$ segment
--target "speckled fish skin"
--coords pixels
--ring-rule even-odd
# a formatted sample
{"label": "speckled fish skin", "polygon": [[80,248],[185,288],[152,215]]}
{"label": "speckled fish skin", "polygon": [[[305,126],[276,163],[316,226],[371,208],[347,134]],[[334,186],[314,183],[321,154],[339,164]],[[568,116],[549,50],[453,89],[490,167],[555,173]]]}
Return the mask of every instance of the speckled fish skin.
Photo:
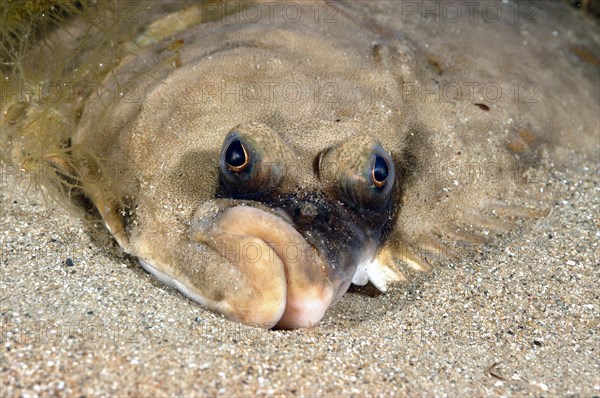
{"label": "speckled fish skin", "polygon": [[[540,20],[562,13],[572,29],[567,37],[554,37],[552,26],[528,21],[530,14],[503,6],[501,16],[493,22],[476,15],[477,24],[464,17],[456,22],[421,20],[422,13],[397,2],[314,3],[293,3],[303,17],[293,22],[279,11],[267,18],[268,4],[259,5],[265,16],[251,23],[231,15],[208,18],[208,12],[220,12],[198,5],[173,14],[182,26],[144,42],[101,83],[108,93],[132,83],[129,101],[105,97],[86,103],[71,142],[74,158],[79,162],[99,162],[101,178],[82,180],[82,189],[98,210],[115,239],[151,273],[198,302],[234,320],[264,327],[301,328],[318,322],[354,281],[357,285],[371,281],[382,290],[411,270],[423,271],[438,262],[464,254],[513,227],[515,219],[541,216],[547,199],[536,185],[551,168],[569,162],[561,157],[561,147],[580,148],[582,156],[597,155],[598,105],[597,67],[573,48],[593,48],[599,44],[598,34],[575,23],[576,18],[565,4],[536,4],[534,16]],[[233,138],[242,140],[256,168],[247,181],[231,179],[224,157]],[[375,189],[370,173],[377,156],[385,159],[389,178],[383,190]],[[296,250],[293,255],[283,250],[289,246]],[[322,12],[315,21],[315,8]]]}
{"label": "speckled fish skin", "polygon": [[[336,177],[348,167],[339,161],[354,162],[347,170],[359,173],[371,163],[374,151],[388,158],[389,172],[393,180],[393,162],[387,150],[402,148],[402,138],[395,130],[401,119],[388,108],[395,103],[394,80],[380,66],[370,71],[355,66],[364,56],[371,67],[372,38],[365,35],[361,51],[354,49],[354,40],[333,25],[323,25],[324,32],[313,31],[312,24],[290,24],[281,20],[249,25],[232,23],[198,24],[177,35],[185,43],[179,54],[179,67],[162,70],[159,78],[136,79],[136,87],[143,96],[140,102],[99,102],[86,107],[72,146],[93,150],[93,156],[105,160],[108,177],[118,170],[133,177],[129,188],[116,178],[119,189],[132,194],[133,216],[121,219],[115,189],[106,189],[107,178],[86,188],[117,240],[151,272],[196,300],[236,320],[253,324],[288,328],[312,325],[322,317],[326,309],[345,293],[359,263],[371,260],[392,214],[392,181],[383,189],[385,197],[365,207],[357,197],[344,203],[339,192],[345,183]],[[230,131],[268,153],[260,161],[270,166],[264,173],[281,173],[265,193],[251,181],[251,189],[261,193],[247,200],[223,189],[223,175],[219,176],[219,161],[225,154],[224,142]],[[118,68],[116,80],[128,81],[157,60],[157,44]],[[264,91],[270,87],[272,98],[249,99],[239,98],[249,87]],[[245,222],[225,229],[226,209],[236,210]],[[314,171],[315,160],[329,148],[320,161],[320,175]],[[300,100],[285,92],[298,87]],[[375,122],[372,129],[362,130],[368,119]],[[258,261],[244,261],[244,255],[261,257]],[[238,205],[242,204],[268,213],[253,212]],[[317,214],[302,215],[307,205]],[[264,231],[252,224],[268,224]],[[369,183],[365,195],[372,195]]]}

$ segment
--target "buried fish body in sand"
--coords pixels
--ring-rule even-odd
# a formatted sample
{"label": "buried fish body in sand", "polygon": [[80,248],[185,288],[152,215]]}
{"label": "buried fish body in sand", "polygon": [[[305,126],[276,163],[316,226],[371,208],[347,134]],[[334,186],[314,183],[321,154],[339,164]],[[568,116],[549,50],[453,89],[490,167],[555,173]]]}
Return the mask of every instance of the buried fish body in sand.
{"label": "buried fish body in sand", "polygon": [[[197,302],[236,321],[267,327],[292,328],[311,326],[346,292],[352,282],[362,286],[370,281],[381,291],[409,274],[473,251],[492,238],[512,229],[517,220],[542,216],[550,199],[540,191],[546,173],[567,161],[561,157],[561,148],[592,148],[597,133],[597,67],[568,49],[597,44],[598,37],[587,37],[585,26],[576,27],[572,36],[548,40],[552,23],[515,24],[510,14],[491,24],[483,20],[433,23],[414,18],[394,2],[294,3],[303,17],[293,21],[276,11],[251,22],[244,21],[244,1],[221,10],[217,3],[158,7],[151,1],[135,21],[145,27],[142,32],[122,24],[128,33],[111,33],[96,20],[88,21],[81,10],[32,52],[34,58],[21,64],[55,63],[55,80],[75,76],[69,98],[49,104],[42,98],[16,98],[2,106],[12,158],[21,164],[44,163],[56,174],[51,185],[91,214],[98,214],[116,241],[150,273]],[[593,23],[561,3],[538,8],[538,19],[553,21],[566,12],[565,20]],[[331,21],[316,19],[315,7],[331,14]],[[91,63],[104,65],[101,71],[89,72]],[[35,134],[45,122],[44,139]],[[264,11],[273,5],[252,3]],[[66,53],[52,54],[61,45]]]}

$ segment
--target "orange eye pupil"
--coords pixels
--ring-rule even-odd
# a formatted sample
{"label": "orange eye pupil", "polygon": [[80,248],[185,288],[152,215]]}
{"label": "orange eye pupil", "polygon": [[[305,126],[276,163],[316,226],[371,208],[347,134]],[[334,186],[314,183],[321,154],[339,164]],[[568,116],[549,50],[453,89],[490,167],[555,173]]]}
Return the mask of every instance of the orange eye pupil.
{"label": "orange eye pupil", "polygon": [[236,172],[240,171],[246,168],[249,162],[249,157],[245,147],[242,142],[238,138],[230,143],[226,151],[225,156],[225,160],[229,169]]}
{"label": "orange eye pupil", "polygon": [[372,170],[372,179],[375,186],[379,188],[384,186],[386,182],[387,178],[389,174],[389,169],[387,163],[383,157],[379,155],[376,155]]}

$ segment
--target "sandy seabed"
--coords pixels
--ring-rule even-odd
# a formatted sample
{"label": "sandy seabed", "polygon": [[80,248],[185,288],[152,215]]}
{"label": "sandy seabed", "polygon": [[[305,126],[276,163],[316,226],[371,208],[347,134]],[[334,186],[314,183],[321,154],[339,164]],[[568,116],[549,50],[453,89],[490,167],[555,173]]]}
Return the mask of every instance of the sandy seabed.
{"label": "sandy seabed", "polygon": [[576,169],[555,173],[551,185],[558,196],[548,217],[520,225],[518,229],[472,256],[456,261],[395,288],[387,295],[372,295],[368,291],[348,293],[315,328],[292,331],[268,331],[236,324],[206,310],[150,277],[131,259],[96,244],[82,224],[60,207],[45,204],[39,192],[27,192],[27,183],[19,176],[2,176],[0,240],[2,244],[0,298],[2,397],[43,395],[86,396],[107,395],[130,396],[272,395],[385,396],[600,396],[600,238],[600,186],[597,166],[582,164]]}

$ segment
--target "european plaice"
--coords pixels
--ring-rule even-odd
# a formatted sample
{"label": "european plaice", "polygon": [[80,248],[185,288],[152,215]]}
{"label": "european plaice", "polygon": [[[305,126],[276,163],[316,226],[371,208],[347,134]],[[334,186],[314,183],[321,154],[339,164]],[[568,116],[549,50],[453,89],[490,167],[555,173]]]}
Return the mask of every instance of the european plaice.
{"label": "european plaice", "polygon": [[[206,307],[233,320],[262,327],[290,329],[315,325],[352,285],[371,284],[384,293],[395,282],[482,249],[525,220],[543,217],[554,199],[543,188],[553,170],[569,167],[568,148],[597,161],[599,128],[598,22],[579,14],[565,2],[487,2],[459,8],[452,2],[353,1],[349,2],[153,2],[61,3],[34,10],[3,4],[2,156],[18,169],[43,175],[41,187],[75,208],[91,223],[100,220],[120,247],[156,278]],[[557,34],[555,20],[568,27]]]}

